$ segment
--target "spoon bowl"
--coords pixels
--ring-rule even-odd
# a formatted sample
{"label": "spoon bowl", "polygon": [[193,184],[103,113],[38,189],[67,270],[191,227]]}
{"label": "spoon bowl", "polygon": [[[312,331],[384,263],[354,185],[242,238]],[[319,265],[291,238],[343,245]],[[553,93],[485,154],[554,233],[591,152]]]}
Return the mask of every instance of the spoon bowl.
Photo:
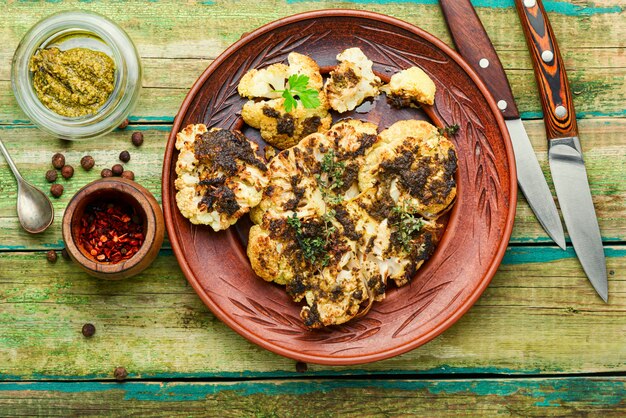
{"label": "spoon bowl", "polygon": [[22,177],[1,140],[0,141],[0,150],[7,162],[17,181],[18,188],[17,212],[19,221],[24,230],[30,233],[34,234],[42,232],[48,228],[52,223],[54,218],[54,210],[51,202],[47,196],[40,190],[25,180]]}

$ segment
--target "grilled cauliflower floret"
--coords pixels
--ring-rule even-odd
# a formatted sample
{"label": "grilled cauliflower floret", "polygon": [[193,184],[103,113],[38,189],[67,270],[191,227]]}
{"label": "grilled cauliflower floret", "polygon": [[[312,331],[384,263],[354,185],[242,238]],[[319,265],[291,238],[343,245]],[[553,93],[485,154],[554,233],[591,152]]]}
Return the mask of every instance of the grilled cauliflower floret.
{"label": "grilled cauliflower floret", "polygon": [[238,92],[242,97],[246,97],[250,99],[255,98],[277,98],[281,96],[281,93],[276,91],[284,89],[288,71],[288,66],[281,63],[277,63],[262,69],[252,69],[245,73],[238,85]]}
{"label": "grilled cauliflower floret", "polygon": [[180,151],[176,166],[177,178],[174,183],[177,190],[176,199],[180,212],[193,223],[210,225],[215,231],[226,229],[261,201],[263,188],[268,184],[267,169],[263,161],[256,155],[257,145],[246,139],[241,133],[215,128],[208,131],[205,125],[189,125],[178,134],[175,146]]}
{"label": "grilled cauliflower floret", "polygon": [[381,82],[380,78],[373,73],[372,68],[373,63],[364,54],[359,48],[350,48],[337,55],[337,59],[340,63],[335,70],[330,72],[330,76],[324,87],[331,108],[341,113],[355,109],[365,99],[369,97],[374,97],[378,95]]}
{"label": "grilled cauliflower floret", "polygon": [[328,105],[324,93],[320,92],[318,97],[321,105],[313,109],[305,108],[301,103],[289,112],[284,109],[284,98],[280,98],[257,102],[251,100],[244,104],[241,115],[247,125],[259,129],[263,139],[277,148],[285,149],[295,145],[303,138],[312,133],[328,130],[332,122],[332,118],[328,111]]}
{"label": "grilled cauliflower floret", "polygon": [[435,219],[451,205],[456,195],[456,183],[454,177],[457,166],[456,154],[452,143],[438,132],[437,128],[425,121],[411,120],[403,120],[395,123],[379,135],[380,140],[367,156],[359,174],[359,185],[362,190],[375,186],[385,190],[393,201],[398,205],[407,207],[409,211],[418,213],[426,218]]}
{"label": "grilled cauliflower floret", "polygon": [[392,104],[396,107],[404,107],[408,106],[417,107],[422,103],[430,105],[434,105],[436,87],[432,79],[419,67],[411,67],[397,73],[392,76],[388,85],[382,88],[387,94]]}
{"label": "grilled cauliflower floret", "polygon": [[[264,98],[269,100],[258,101],[252,100],[243,105],[242,116],[245,123],[254,128],[260,129],[262,138],[269,143],[281,149],[289,148],[299,142],[299,140],[312,133],[326,131],[332,123],[332,118],[328,111],[329,106],[325,94],[322,90],[323,82],[319,67],[315,61],[306,55],[293,52],[288,55],[288,65],[277,63],[261,70],[252,69],[243,76],[238,86],[239,95],[252,99]],[[288,84],[288,80],[291,75],[304,75],[309,78],[307,88],[317,90],[320,104],[316,109],[305,108],[300,100],[295,108],[287,113],[284,108],[285,99],[281,97],[282,93],[275,90],[284,90]]]}

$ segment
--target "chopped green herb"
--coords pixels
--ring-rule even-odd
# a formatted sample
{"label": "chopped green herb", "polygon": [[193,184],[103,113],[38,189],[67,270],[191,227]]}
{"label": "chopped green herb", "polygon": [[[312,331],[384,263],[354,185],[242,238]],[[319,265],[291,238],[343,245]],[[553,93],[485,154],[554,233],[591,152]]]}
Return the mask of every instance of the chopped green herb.
{"label": "chopped green herb", "polygon": [[407,211],[406,207],[402,206],[402,207],[397,206],[392,209],[396,219],[397,220],[391,224],[397,231],[398,239],[403,247],[407,252],[411,251],[412,237],[413,233],[419,232],[425,223],[422,218]]}
{"label": "chopped green herb", "polygon": [[304,108],[312,109],[316,108],[320,105],[319,92],[314,89],[308,88],[309,76],[298,74],[293,74],[288,79],[288,88],[281,90],[273,90],[276,92],[282,93],[282,97],[285,99],[284,106],[286,112],[291,112],[292,109],[297,108],[298,103],[298,99],[301,101]]}
{"label": "chopped green herb", "polygon": [[439,134],[442,135],[446,134],[451,135],[455,135],[458,131],[460,128],[458,124],[454,124],[454,125],[447,126],[443,128],[438,128]]}
{"label": "chopped green herb", "polygon": [[336,194],[332,191],[343,187],[343,176],[345,168],[345,163],[342,161],[335,161],[335,155],[334,150],[330,149],[324,156],[320,166],[321,172],[327,174],[327,178],[325,181],[320,174],[316,176],[319,184],[322,196],[326,202],[335,205],[341,203],[343,200],[342,196]]}
{"label": "chopped green herb", "polygon": [[330,258],[325,249],[331,234],[334,232],[334,226],[328,227],[329,221],[325,220],[326,226],[325,237],[315,236],[317,237],[307,237],[303,231],[302,223],[295,212],[287,220],[288,225],[295,229],[296,239],[305,259],[313,265],[319,264],[322,267],[327,266],[330,260]]}

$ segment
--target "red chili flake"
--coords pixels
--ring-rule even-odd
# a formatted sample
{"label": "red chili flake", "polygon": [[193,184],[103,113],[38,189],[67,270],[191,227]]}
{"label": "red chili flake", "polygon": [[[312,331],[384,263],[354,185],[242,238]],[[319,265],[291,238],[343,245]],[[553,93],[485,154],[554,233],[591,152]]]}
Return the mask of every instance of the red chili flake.
{"label": "red chili flake", "polygon": [[100,202],[87,207],[81,219],[79,235],[79,241],[83,248],[97,260],[103,262],[117,263],[130,258],[140,249],[144,242],[143,225],[132,207],[118,204]]}

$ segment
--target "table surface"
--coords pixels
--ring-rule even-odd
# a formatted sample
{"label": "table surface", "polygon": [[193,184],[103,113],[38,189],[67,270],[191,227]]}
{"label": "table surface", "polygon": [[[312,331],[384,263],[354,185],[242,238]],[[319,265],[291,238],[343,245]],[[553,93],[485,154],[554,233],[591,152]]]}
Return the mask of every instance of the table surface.
{"label": "table surface", "polygon": [[[549,240],[520,194],[512,238],[502,264],[488,289],[464,317],[434,341],[399,357],[367,365],[338,367],[299,364],[253,345],[224,325],[205,307],[183,276],[167,241],[154,264],[136,279],[107,283],[89,277],[67,260],[47,263],[45,251],[62,249],[61,218],[69,199],[83,185],[99,177],[100,170],[117,162],[119,152],[128,148],[133,158],[126,166],[160,200],[160,175],[164,148],[173,118],[190,86],[211,61],[240,36],[265,23],[296,12],[333,7],[360,8],[388,14],[414,24],[452,44],[436,0],[397,1],[383,0],[339,2],[294,0],[255,2],[152,0],[122,2],[49,0],[44,2],[0,0],[0,134],[25,178],[46,191],[49,187],[44,178],[53,153],[62,151],[76,168],[82,155],[94,155],[97,167],[89,173],[77,168],[62,197],[53,201],[57,217],[47,232],[32,236],[20,229],[15,211],[16,185],[4,160],[0,161],[0,415],[212,415],[281,416],[343,413],[384,416],[411,412],[437,416],[461,414],[554,415],[626,415],[626,229],[624,224],[626,185],[626,6],[623,0],[570,1],[544,1],[563,53],[575,102],[591,189],[604,242],[609,280],[610,303],[604,305],[587,280],[570,245],[564,253]],[[53,12],[75,8],[97,11],[119,23],[135,41],[144,65],[143,93],[126,130],[117,130],[98,141],[70,143],[45,137],[27,119],[17,105],[10,88],[10,59],[20,39],[35,22]],[[549,184],[544,126],[530,59],[512,0],[474,0],[478,12],[503,62],[528,132]],[[142,148],[133,148],[129,136],[138,130],[147,138]],[[125,367],[129,375],[125,383],[115,382],[113,372],[118,365]],[[93,323],[97,331],[91,339],[80,334],[84,323]]]}

